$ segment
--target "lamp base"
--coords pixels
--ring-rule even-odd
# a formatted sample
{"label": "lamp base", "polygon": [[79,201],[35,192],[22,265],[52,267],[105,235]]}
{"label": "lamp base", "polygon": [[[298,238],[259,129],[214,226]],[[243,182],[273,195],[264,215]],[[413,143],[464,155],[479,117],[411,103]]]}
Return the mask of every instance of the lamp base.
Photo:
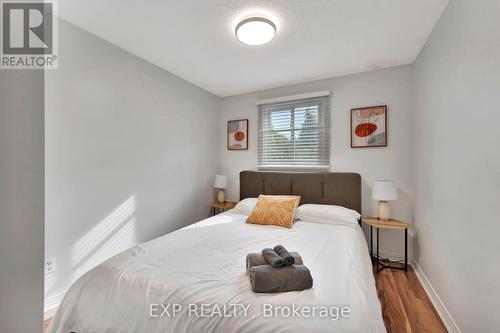
{"label": "lamp base", "polygon": [[378,219],[384,221],[389,221],[390,219],[390,212],[389,205],[388,201],[379,201],[378,210]]}
{"label": "lamp base", "polygon": [[224,203],[225,201],[225,194],[224,190],[219,190],[218,193],[218,202],[220,203]]}

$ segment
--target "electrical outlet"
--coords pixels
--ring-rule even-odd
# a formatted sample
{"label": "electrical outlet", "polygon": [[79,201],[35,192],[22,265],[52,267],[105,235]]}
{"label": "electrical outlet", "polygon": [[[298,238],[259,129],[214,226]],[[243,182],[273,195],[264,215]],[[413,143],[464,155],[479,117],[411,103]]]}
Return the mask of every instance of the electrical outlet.
{"label": "electrical outlet", "polygon": [[54,273],[56,269],[55,262],[55,257],[45,258],[44,273],[45,275],[49,274]]}

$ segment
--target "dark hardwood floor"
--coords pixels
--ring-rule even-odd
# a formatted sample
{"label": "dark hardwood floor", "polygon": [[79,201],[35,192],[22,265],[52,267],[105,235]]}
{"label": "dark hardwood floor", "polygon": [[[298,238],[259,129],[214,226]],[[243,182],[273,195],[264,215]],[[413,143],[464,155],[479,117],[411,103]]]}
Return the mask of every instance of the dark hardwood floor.
{"label": "dark hardwood floor", "polygon": [[[388,333],[418,333],[423,332],[438,333],[447,331],[439,317],[430,300],[424,290],[411,266],[409,266],[408,272],[386,269],[377,274],[374,268],[374,274],[376,281],[377,292],[382,308],[384,322]],[[44,332],[50,322],[50,318],[44,321]]]}
{"label": "dark hardwood floor", "polygon": [[417,277],[412,267],[410,265],[407,272],[399,270],[384,269],[377,274],[374,267],[374,275],[376,280],[377,292],[382,308],[384,322],[388,333],[421,332],[430,332],[434,333],[447,332],[445,327]]}

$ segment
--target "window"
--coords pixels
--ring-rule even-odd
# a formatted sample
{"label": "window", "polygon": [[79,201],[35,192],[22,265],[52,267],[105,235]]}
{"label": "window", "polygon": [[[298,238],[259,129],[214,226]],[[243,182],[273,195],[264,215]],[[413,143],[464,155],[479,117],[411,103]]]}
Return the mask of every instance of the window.
{"label": "window", "polygon": [[329,168],[330,138],[330,96],[322,96],[286,102],[280,102],[268,103],[259,105],[259,128],[258,163],[260,169],[298,168]]}

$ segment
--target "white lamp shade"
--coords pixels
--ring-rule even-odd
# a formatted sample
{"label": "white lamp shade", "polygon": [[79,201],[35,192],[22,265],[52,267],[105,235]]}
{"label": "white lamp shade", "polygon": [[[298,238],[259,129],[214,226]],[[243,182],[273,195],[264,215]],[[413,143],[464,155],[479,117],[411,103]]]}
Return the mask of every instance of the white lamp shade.
{"label": "white lamp shade", "polygon": [[228,187],[228,177],[225,175],[216,175],[214,183],[214,188],[225,189]]}
{"label": "white lamp shade", "polygon": [[398,194],[395,186],[393,181],[391,180],[378,180],[374,182],[374,184],[372,194],[372,198],[376,200],[382,201],[386,201],[397,200],[398,198]]}

